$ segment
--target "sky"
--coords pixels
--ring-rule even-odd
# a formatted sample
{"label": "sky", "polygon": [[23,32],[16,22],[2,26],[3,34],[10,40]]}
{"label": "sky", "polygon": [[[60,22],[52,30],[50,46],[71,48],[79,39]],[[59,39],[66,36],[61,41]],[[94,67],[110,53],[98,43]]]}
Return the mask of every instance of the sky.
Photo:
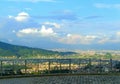
{"label": "sky", "polygon": [[60,48],[69,49],[116,49],[120,50],[120,0],[0,0],[0,41],[1,41],[17,45],[29,46],[30,47],[48,49],[62,49]]}

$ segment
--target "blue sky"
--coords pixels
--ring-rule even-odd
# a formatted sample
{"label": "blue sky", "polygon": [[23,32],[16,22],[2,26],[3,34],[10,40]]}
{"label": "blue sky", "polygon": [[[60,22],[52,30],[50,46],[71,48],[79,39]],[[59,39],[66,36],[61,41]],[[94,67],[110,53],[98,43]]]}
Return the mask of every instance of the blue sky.
{"label": "blue sky", "polygon": [[6,42],[19,45],[23,45],[33,47],[35,47],[47,49],[65,48],[66,49],[119,49],[120,47],[120,0],[73,0],[23,0],[0,0],[0,40]]}

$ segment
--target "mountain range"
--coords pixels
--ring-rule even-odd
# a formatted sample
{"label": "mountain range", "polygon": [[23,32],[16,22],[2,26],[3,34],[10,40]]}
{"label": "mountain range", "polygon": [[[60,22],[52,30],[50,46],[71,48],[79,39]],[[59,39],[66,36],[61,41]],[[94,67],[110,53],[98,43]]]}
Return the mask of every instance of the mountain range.
{"label": "mountain range", "polygon": [[56,56],[54,55],[58,56],[62,56],[76,54],[75,52],[61,52],[57,51],[47,50],[39,48],[26,47],[26,46],[15,45],[3,42],[0,41],[0,56],[1,56],[5,57],[3,56],[11,57],[9,56],[22,57],[28,57],[43,56],[47,56],[45,57],[50,56]]}

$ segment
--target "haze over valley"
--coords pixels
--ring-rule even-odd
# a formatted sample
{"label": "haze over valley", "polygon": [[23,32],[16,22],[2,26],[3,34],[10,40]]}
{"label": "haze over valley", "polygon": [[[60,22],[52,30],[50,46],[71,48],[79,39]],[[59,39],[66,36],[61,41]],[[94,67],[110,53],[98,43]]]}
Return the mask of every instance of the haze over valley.
{"label": "haze over valley", "polygon": [[120,48],[120,19],[120,1],[118,0],[109,1],[107,0],[96,0],[98,1],[92,0],[81,0],[83,1],[77,0],[73,1],[65,0],[17,0],[1,0],[0,3],[0,9],[1,13],[0,14],[0,41],[16,45],[29,46],[29,47],[47,49],[58,49],[85,50],[119,50]]}

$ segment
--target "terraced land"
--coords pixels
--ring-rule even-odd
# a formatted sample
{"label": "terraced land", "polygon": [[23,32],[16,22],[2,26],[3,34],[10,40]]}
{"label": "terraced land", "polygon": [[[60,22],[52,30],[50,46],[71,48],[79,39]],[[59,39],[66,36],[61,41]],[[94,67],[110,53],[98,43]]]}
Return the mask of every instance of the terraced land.
{"label": "terraced land", "polygon": [[0,84],[120,84],[120,76],[110,75],[74,75],[70,76],[70,75],[68,76],[48,76],[38,77],[34,77],[18,78],[14,78],[0,79]]}

